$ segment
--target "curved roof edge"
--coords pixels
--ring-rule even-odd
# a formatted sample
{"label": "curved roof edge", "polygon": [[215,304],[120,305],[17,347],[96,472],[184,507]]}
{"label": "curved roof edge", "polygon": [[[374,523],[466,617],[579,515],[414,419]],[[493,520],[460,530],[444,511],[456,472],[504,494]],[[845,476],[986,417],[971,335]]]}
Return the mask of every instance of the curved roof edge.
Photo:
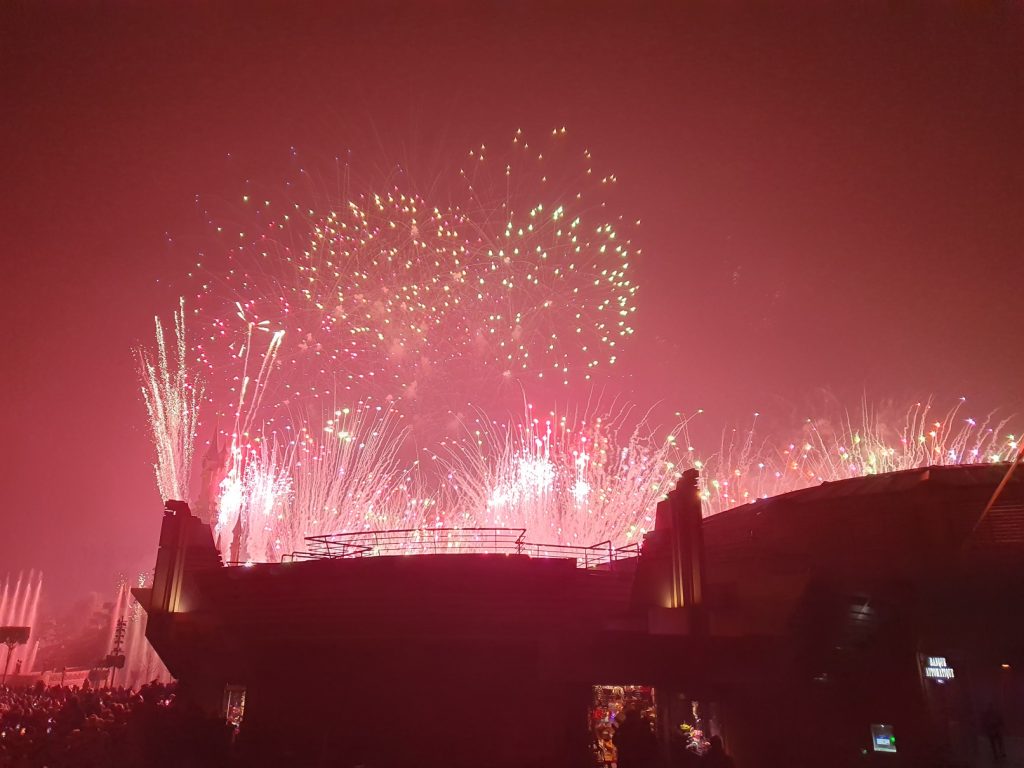
{"label": "curved roof edge", "polygon": [[[705,518],[705,522],[748,512],[767,510],[776,503],[803,504],[848,497],[895,493],[910,490],[925,482],[953,486],[986,485],[996,486],[1010,468],[1011,462],[952,465],[934,465],[886,473],[866,475],[835,481],[825,481],[818,485],[761,499],[723,511]],[[1019,480],[1024,483],[1024,472]]]}

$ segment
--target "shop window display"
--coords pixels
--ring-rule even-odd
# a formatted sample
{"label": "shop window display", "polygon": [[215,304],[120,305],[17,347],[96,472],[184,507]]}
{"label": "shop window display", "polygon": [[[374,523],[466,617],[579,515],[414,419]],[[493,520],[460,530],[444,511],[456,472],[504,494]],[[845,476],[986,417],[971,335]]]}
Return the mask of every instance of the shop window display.
{"label": "shop window display", "polygon": [[682,694],[660,694],[649,686],[611,685],[594,685],[590,721],[595,764],[607,768],[618,768],[620,739],[615,738],[627,717],[635,717],[652,735],[651,743],[674,765],[685,765],[704,756],[710,748],[710,737],[718,730],[714,725],[714,705],[693,700]]}
{"label": "shop window display", "polygon": [[651,729],[652,737],[655,732],[657,715],[654,689],[649,686],[611,685],[598,685],[593,687],[593,700],[591,710],[591,730],[596,765],[616,768],[618,760],[618,749],[615,742],[615,735],[628,713],[632,716],[638,717]]}

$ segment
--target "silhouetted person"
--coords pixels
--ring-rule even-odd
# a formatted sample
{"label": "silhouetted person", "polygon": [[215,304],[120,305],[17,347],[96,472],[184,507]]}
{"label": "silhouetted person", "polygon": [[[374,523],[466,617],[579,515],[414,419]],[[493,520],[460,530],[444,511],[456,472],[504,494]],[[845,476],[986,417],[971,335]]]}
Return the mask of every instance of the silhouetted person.
{"label": "silhouetted person", "polygon": [[735,764],[733,760],[725,751],[723,747],[721,738],[716,735],[711,737],[709,749],[705,756],[704,761],[705,765],[709,768],[734,768]]}
{"label": "silhouetted person", "polygon": [[56,717],[56,724],[58,730],[63,736],[81,727],[85,720],[85,716],[78,696],[71,696],[60,710]]}
{"label": "silhouetted person", "polygon": [[690,768],[701,765],[701,757],[689,747],[689,741],[686,735],[677,729],[672,736],[669,746],[669,752],[670,764],[672,768]]}
{"label": "silhouetted person", "polygon": [[983,714],[982,719],[982,724],[983,730],[988,739],[992,753],[993,760],[1000,760],[1006,757],[1005,747],[1003,737],[1004,722],[1002,717],[996,709],[994,705],[990,705]]}
{"label": "silhouetted person", "polygon": [[613,740],[617,753],[617,762],[618,768],[650,768],[654,763],[657,753],[657,741],[648,723],[635,711],[628,711],[621,725],[614,735]]}

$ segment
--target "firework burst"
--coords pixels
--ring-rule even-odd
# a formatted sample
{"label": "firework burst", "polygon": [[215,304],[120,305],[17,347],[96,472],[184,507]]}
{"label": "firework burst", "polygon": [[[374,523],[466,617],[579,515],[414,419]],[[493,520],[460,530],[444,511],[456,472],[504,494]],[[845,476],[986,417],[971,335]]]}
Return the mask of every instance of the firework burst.
{"label": "firework burst", "polygon": [[247,345],[251,328],[287,331],[269,406],[292,406],[315,398],[366,397],[399,402],[406,416],[457,410],[494,392],[520,397],[512,382],[547,381],[561,385],[589,380],[616,361],[620,344],[631,335],[636,288],[629,276],[630,260],[637,254],[625,231],[631,227],[608,206],[616,177],[595,175],[589,152],[572,150],[561,130],[542,148],[531,146],[517,133],[510,152],[495,160],[483,146],[467,154],[465,168],[436,187],[445,189],[443,202],[394,186],[319,203],[320,209],[295,203],[283,209],[245,197],[256,219],[255,230],[229,249],[227,269],[220,273],[205,272],[198,299],[205,334],[197,354],[214,376]]}
{"label": "firework burst", "polygon": [[585,546],[608,540],[617,546],[639,541],[653,525],[654,508],[679,477],[677,438],[684,428],[682,424],[659,440],[644,418],[631,427],[629,408],[569,416],[553,412],[539,418],[528,405],[523,418],[499,424],[482,416],[466,427],[467,439],[450,442],[436,458],[445,476],[449,525],[525,528],[528,540]]}
{"label": "firework burst", "polygon": [[321,428],[305,424],[257,436],[238,448],[236,468],[222,483],[218,504],[222,554],[228,555],[236,545],[237,558],[257,562],[278,560],[285,554],[303,549],[305,537],[345,531],[382,530],[423,526],[431,501],[418,496],[415,469],[403,466],[398,456],[406,432],[394,408],[361,402],[352,407],[339,408],[322,420]]}
{"label": "firework burst", "polygon": [[[223,552],[254,560],[273,560],[303,547],[306,535],[430,527],[523,527],[533,541],[578,545],[637,542],[653,524],[654,508],[686,466],[700,468],[705,513],[712,514],[750,501],[830,480],[929,465],[1006,460],[1017,448],[1003,421],[962,419],[959,403],[936,420],[930,402],[913,407],[900,419],[887,421],[865,406],[859,416],[808,420],[785,441],[758,438],[755,426],[728,433],[715,453],[694,449],[684,417],[662,437],[629,410],[554,412],[498,422],[491,417],[520,402],[526,391],[559,402],[574,388],[608,387],[621,347],[633,334],[636,291],[629,266],[639,253],[629,236],[634,224],[614,211],[615,176],[596,173],[589,152],[574,149],[560,130],[536,146],[517,133],[508,152],[475,147],[457,172],[441,176],[424,195],[405,176],[309,203],[274,204],[254,195],[242,196],[252,226],[232,235],[223,262],[201,269],[195,313],[203,333],[193,351],[208,373],[215,410],[233,418],[216,524]],[[159,322],[157,363],[140,356],[162,487],[188,491],[184,436],[194,434],[196,390],[184,372],[184,323],[176,315],[177,359],[169,366]]]}

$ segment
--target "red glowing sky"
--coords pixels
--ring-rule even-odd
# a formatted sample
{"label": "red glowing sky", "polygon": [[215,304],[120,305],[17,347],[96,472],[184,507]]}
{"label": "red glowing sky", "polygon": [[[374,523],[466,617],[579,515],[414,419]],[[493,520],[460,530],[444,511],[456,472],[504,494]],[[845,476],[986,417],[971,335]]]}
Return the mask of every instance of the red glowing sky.
{"label": "red glowing sky", "polygon": [[30,13],[8,4],[0,11],[4,163],[2,247],[3,431],[0,574],[34,566],[46,570],[49,596],[111,587],[114,571],[151,567],[160,515],[130,347],[150,336],[151,315],[173,309],[174,286],[193,260],[187,244],[203,231],[194,198],[233,199],[247,177],[270,183],[288,170],[293,146],[311,165],[350,149],[376,161],[384,155],[442,158],[480,142],[564,125],[619,177],[630,211],[643,217],[638,333],[630,361],[637,399],[709,410],[723,424],[755,410],[797,409],[822,388],[842,398],[965,394],[983,406],[1020,407],[1024,368],[1018,331],[1024,226],[1024,60],[1022,13],[992,3],[720,3],[658,5],[515,3],[360,4],[332,10],[244,4],[157,11],[131,5],[36,4]]}

